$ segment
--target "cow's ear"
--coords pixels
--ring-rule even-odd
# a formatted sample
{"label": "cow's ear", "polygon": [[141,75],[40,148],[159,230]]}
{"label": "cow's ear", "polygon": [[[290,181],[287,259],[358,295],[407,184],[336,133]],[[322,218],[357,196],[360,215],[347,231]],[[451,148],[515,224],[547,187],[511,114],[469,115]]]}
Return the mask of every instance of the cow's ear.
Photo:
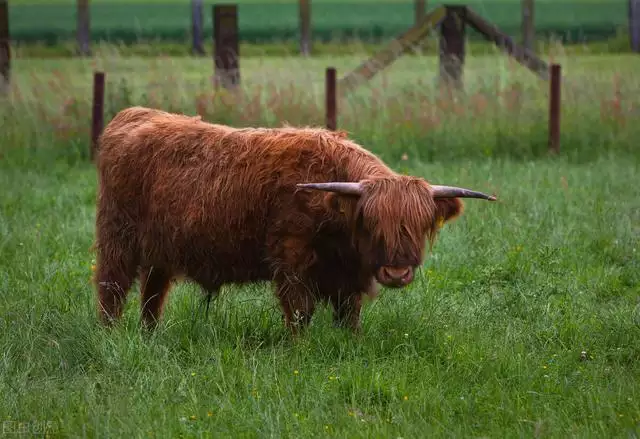
{"label": "cow's ear", "polygon": [[440,198],[434,200],[436,205],[436,210],[435,215],[437,223],[443,224],[456,218],[461,215],[464,209],[463,202],[458,198]]}
{"label": "cow's ear", "polygon": [[324,196],[324,201],[325,207],[337,213],[345,214],[346,213],[352,211],[356,204],[359,197],[356,195],[345,194],[329,192]]}

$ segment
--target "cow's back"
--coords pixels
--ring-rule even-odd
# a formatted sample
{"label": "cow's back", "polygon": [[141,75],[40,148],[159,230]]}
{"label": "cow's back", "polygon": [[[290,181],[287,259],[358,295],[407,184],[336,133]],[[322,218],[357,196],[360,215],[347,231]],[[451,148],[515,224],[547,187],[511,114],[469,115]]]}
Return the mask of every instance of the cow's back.
{"label": "cow's back", "polygon": [[267,233],[273,222],[286,218],[295,222],[313,222],[312,213],[294,199],[295,185],[303,182],[359,179],[371,172],[387,172],[387,168],[374,156],[355,144],[344,140],[344,134],[314,128],[242,129],[202,122],[200,118],[171,114],[156,110],[134,107],[119,113],[106,128],[102,136],[98,161],[102,197],[106,196],[113,215],[122,215],[128,219],[130,228],[135,230],[143,264],[166,267],[194,278],[211,282],[248,281],[269,275]]}

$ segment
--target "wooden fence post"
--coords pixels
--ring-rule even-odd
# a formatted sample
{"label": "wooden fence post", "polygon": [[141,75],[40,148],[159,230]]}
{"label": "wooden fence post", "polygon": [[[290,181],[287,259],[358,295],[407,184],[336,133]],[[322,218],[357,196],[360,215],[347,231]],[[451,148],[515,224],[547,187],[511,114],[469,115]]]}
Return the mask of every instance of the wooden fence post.
{"label": "wooden fence post", "polygon": [[327,129],[335,131],[337,127],[336,82],[336,68],[330,67],[325,70],[325,87],[326,109],[326,125]]}
{"label": "wooden fence post", "polygon": [[6,93],[9,89],[11,73],[11,51],[10,44],[9,23],[8,0],[0,0],[0,93]]}
{"label": "wooden fence post", "polygon": [[446,14],[440,26],[440,42],[439,46],[440,78],[441,82],[448,86],[452,85],[456,88],[462,88],[463,84],[462,78],[465,59],[465,33],[466,25],[465,18],[466,6],[445,6],[446,10]]}
{"label": "wooden fence post", "polygon": [[529,50],[534,50],[535,43],[534,42],[535,36],[534,13],[534,0],[521,0],[521,12],[522,16],[521,20],[522,43],[523,47]]}
{"label": "wooden fence post", "polygon": [[192,54],[200,56],[204,55],[205,51],[203,45],[203,0],[192,0],[191,4],[192,18]]}
{"label": "wooden fence post", "polygon": [[558,64],[552,64],[550,68],[551,69],[550,80],[549,122],[548,135],[548,143],[549,151],[555,153],[559,153],[560,141],[560,130],[561,108],[561,66]]}
{"label": "wooden fence post", "polygon": [[91,149],[90,154],[91,160],[93,160],[98,148],[98,139],[103,130],[104,122],[104,99],[105,77],[105,72],[94,72],[93,83],[93,97],[92,114],[91,137]]}
{"label": "wooden fence post", "polygon": [[76,32],[77,46],[77,53],[81,56],[88,56],[91,54],[90,45],[90,17],[89,0],[77,0],[77,27]]}
{"label": "wooden fence post", "polygon": [[216,85],[221,84],[226,88],[233,88],[240,84],[239,59],[239,44],[237,6],[236,4],[217,4],[213,6],[214,48],[215,81]]}
{"label": "wooden fence post", "polygon": [[630,42],[631,50],[636,53],[640,53],[640,0],[629,0],[628,9],[629,18],[629,22]]}
{"label": "wooden fence post", "polygon": [[418,23],[423,19],[426,14],[426,10],[427,6],[426,4],[426,0],[414,0],[414,24]]}
{"label": "wooden fence post", "polygon": [[309,56],[311,52],[311,0],[299,0],[300,40],[300,51],[303,56]]}

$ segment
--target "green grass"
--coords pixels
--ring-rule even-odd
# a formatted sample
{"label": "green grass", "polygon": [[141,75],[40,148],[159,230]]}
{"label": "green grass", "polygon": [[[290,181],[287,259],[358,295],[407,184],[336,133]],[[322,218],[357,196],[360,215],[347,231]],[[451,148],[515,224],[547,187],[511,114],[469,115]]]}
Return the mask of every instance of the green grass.
{"label": "green grass", "polygon": [[546,154],[546,85],[497,57],[470,57],[467,73],[468,96],[452,102],[432,87],[437,65],[436,58],[406,58],[340,105],[339,125],[397,169],[447,184],[459,184],[499,194],[499,204],[468,200],[464,217],[445,227],[415,282],[408,289],[386,292],[365,307],[361,338],[333,328],[328,310],[321,310],[304,336],[295,342],[288,337],[268,285],[226,289],[205,317],[197,288],[183,284],[172,291],[161,328],[150,338],[138,330],[138,288],[131,292],[123,322],[111,332],[98,327],[91,284],[96,186],[95,169],[87,160],[91,70],[102,67],[107,71],[107,120],[124,105],[141,104],[194,114],[197,110],[209,120],[239,125],[322,124],[323,68],[330,63],[343,72],[361,62],[361,56],[305,60],[249,59],[243,66],[243,94],[213,93],[207,82],[212,69],[206,60],[101,58],[96,60],[16,60],[14,90],[1,107],[0,192],[0,412],[6,434],[23,421],[48,422],[55,436],[174,437],[595,437],[637,437],[640,432],[640,263],[640,203],[637,111],[638,57],[569,57],[557,52],[554,59],[562,62],[568,84],[563,88],[562,143],[559,157]]}
{"label": "green grass", "polygon": [[[113,1],[91,2],[91,34],[95,41],[125,42],[129,44],[141,41],[158,40],[175,43],[188,44],[190,37],[191,21],[189,2],[163,1],[157,3],[146,1],[131,2]],[[370,43],[387,40],[408,29],[414,23],[414,6],[410,0],[377,2],[358,0],[348,3],[332,1],[313,2],[312,15],[313,39],[325,42],[336,40],[355,39]],[[539,38],[546,39],[552,36],[566,42],[599,41],[614,36],[618,29],[627,25],[627,7],[624,1],[571,0],[561,2],[553,1],[536,2],[536,33]],[[11,2],[10,17],[12,39],[22,43],[35,43],[60,44],[75,38],[76,8],[72,2]],[[241,41],[248,43],[282,42],[298,39],[298,4],[293,1],[240,1],[239,6],[239,29]],[[511,36],[520,35],[520,2],[501,0],[477,0],[466,2],[459,0],[453,3],[466,3]],[[211,11],[212,1],[205,3],[204,35],[209,40],[212,34]],[[429,1],[429,8],[447,2]]]}

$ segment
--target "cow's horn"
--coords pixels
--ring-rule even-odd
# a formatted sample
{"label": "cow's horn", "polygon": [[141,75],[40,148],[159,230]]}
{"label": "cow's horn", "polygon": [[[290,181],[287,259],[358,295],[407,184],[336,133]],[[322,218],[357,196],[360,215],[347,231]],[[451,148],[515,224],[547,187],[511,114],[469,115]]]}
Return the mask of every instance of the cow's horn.
{"label": "cow's horn", "polygon": [[323,183],[315,183],[297,184],[297,187],[301,188],[322,190],[327,191],[341,193],[343,194],[360,195],[362,194],[362,188],[359,182],[325,182]]}
{"label": "cow's horn", "polygon": [[434,198],[478,198],[485,199],[491,201],[496,201],[496,197],[485,194],[480,192],[474,191],[468,189],[450,186],[436,185],[432,185],[433,194]]}

